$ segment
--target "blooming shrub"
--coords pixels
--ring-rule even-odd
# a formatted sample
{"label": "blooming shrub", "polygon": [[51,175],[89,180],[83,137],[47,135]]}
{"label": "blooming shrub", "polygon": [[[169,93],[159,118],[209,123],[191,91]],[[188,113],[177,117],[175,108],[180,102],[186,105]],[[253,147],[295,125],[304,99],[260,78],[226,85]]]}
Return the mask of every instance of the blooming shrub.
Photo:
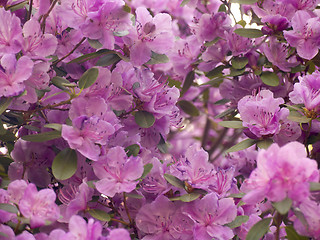
{"label": "blooming shrub", "polygon": [[[320,184],[318,164],[320,160],[320,27],[319,0],[170,0],[0,0],[0,239],[37,240],[149,240],[320,239]],[[249,20],[236,19],[233,11],[236,5]]]}

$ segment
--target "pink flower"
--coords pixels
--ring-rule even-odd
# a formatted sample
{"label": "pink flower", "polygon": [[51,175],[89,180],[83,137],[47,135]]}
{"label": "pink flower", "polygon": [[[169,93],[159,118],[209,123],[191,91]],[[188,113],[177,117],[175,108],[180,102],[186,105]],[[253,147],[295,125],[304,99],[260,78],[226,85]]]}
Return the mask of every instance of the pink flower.
{"label": "pink flower", "polygon": [[293,30],[289,31],[284,31],[284,37],[292,47],[296,47],[298,55],[302,57],[309,60],[316,56],[318,52],[318,48],[320,47],[319,36],[320,38],[320,18],[315,16],[308,12],[303,10],[298,10],[295,14],[291,21]]}
{"label": "pink flower", "polygon": [[273,144],[266,150],[262,150],[258,153],[257,160],[257,167],[251,174],[245,184],[244,189],[247,193],[242,200],[247,203],[256,203],[266,198],[271,201],[276,202],[281,201],[288,197],[296,202],[300,202],[309,197],[309,182],[319,182],[319,174],[316,161],[308,158],[303,144],[296,142],[291,142],[280,148],[277,144]]}
{"label": "pink flower", "polygon": [[208,162],[209,157],[207,152],[202,149],[198,149],[198,148],[195,144],[189,147],[188,147],[186,151],[185,156],[178,161],[174,164],[170,166],[170,173],[178,178],[183,181],[187,181],[193,188],[200,188],[208,190],[209,186],[214,178],[216,171],[214,165]]}
{"label": "pink flower", "polygon": [[287,47],[285,44],[279,42],[274,38],[270,38],[269,46],[268,44],[264,44],[262,49],[264,53],[270,62],[277,66],[281,70],[286,72],[290,72],[292,67],[294,67],[299,63],[295,62],[295,63],[290,62],[286,59],[288,54]]}
{"label": "pink flower", "polygon": [[107,240],[131,240],[129,232],[125,229],[118,228],[120,229],[115,229],[111,230],[107,238]]}
{"label": "pink flower", "polygon": [[126,153],[122,147],[118,146],[110,149],[105,157],[97,162],[93,163],[93,168],[96,175],[100,180],[95,184],[98,191],[103,194],[112,197],[117,193],[130,192],[135,189],[138,182],[137,179],[140,178],[144,170],[142,160],[140,157],[127,157]]}
{"label": "pink flower", "polygon": [[[34,63],[27,56],[23,56],[17,61],[15,55],[11,54],[6,54],[1,58],[0,75],[0,97],[4,96],[5,97],[9,97],[18,95],[24,91],[25,87],[24,82],[31,76],[33,68]],[[0,11],[1,13],[1,8]]]}
{"label": "pink flower", "polygon": [[140,7],[136,9],[136,22],[135,29],[124,39],[127,44],[132,45],[130,52],[130,58],[133,65],[138,66],[143,64],[150,60],[151,56],[151,50],[155,52],[160,54],[164,54],[168,52],[173,46],[174,37],[173,35],[171,23],[171,18],[169,14],[161,13],[158,14],[153,18],[146,8]]}
{"label": "pink flower", "polygon": [[84,156],[94,161],[98,160],[101,150],[99,145],[106,145],[108,138],[108,136],[112,135],[115,131],[114,127],[110,123],[103,120],[96,116],[89,117],[85,116],[80,116],[72,120],[73,126],[63,125],[62,128],[62,136],[69,144],[70,148],[75,149],[80,152]]}
{"label": "pink flower", "polygon": [[23,51],[26,55],[35,57],[36,58],[42,57],[44,58],[55,53],[58,41],[57,41],[56,37],[51,34],[42,34],[40,27],[40,25],[38,21],[32,18],[24,24],[23,29],[24,41],[25,39],[23,46]]}
{"label": "pink flower", "polygon": [[17,53],[21,50],[23,38],[22,40],[22,30],[21,26],[20,19],[9,11],[5,11],[5,9],[4,8],[0,8],[0,17],[1,21],[0,28],[0,56],[3,54],[13,54]]}
{"label": "pink flower", "polygon": [[206,13],[202,15],[199,21],[199,23],[195,28],[194,30],[199,42],[202,43],[205,41],[211,41],[215,39],[216,37],[220,37],[223,38],[224,36],[224,32],[229,29],[231,24],[231,20],[229,16],[224,12],[218,12],[214,14],[208,14]]}
{"label": "pink flower", "polygon": [[49,189],[43,189],[38,192],[36,187],[34,184],[30,183],[25,190],[23,196],[18,205],[21,212],[23,216],[30,219],[30,226],[33,228],[39,227],[45,225],[47,221],[56,221],[60,216],[58,207],[55,203],[56,195],[53,190]]}
{"label": "pink flower", "polygon": [[100,223],[99,222],[95,222],[92,218],[88,220],[88,223],[81,217],[77,215],[73,215],[75,216],[72,216],[69,222],[69,233],[67,233],[67,237],[63,238],[63,240],[71,239],[74,240],[97,240],[101,238],[102,231],[102,227]]}
{"label": "pink flower", "polygon": [[189,204],[184,205],[182,208],[182,213],[188,216],[194,221],[193,233],[194,239],[209,240],[215,239],[220,240],[231,239],[234,235],[231,229],[224,225],[234,220],[237,215],[237,209],[234,203],[233,199],[229,198],[219,199],[215,193],[212,193],[207,195],[200,200],[199,199]]}
{"label": "pink flower", "polygon": [[299,83],[295,83],[293,91],[289,93],[289,97],[291,101],[295,104],[304,104],[306,108],[310,111],[320,112],[320,71],[316,71],[311,74],[312,75],[308,75],[301,77],[299,77],[300,82]]}
{"label": "pink flower", "polygon": [[192,226],[192,221],[186,216],[181,213],[181,209],[179,205],[171,201],[162,195],[160,195],[156,200],[149,204],[147,204],[141,207],[136,217],[136,224],[139,230],[146,235],[142,240],[172,240],[176,239],[183,240],[189,240],[193,239],[191,230]]}
{"label": "pink flower", "polygon": [[[278,134],[281,128],[280,120],[284,120],[289,113],[288,109],[280,109],[279,105],[285,102],[282,98],[273,98],[273,93],[269,90],[262,90],[255,96],[245,96],[238,102],[238,106],[239,112],[243,121],[243,126],[248,127],[251,132],[258,137],[271,134]],[[285,118],[282,117],[285,115]]]}
{"label": "pink flower", "polygon": [[301,204],[300,204],[299,208],[303,214],[307,224],[303,223],[301,220],[301,218],[297,217],[294,222],[294,227],[297,231],[301,235],[313,237],[315,239],[319,239],[320,237],[320,220],[319,215],[320,217],[320,204],[316,202],[308,199]]}

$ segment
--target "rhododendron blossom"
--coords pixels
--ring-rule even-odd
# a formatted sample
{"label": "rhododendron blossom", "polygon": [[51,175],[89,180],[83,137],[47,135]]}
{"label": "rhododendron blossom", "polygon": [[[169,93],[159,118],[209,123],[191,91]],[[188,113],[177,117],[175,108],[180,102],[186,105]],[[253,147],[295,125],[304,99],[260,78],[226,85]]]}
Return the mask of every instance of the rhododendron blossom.
{"label": "rhododendron blossom", "polygon": [[249,1],[187,0],[0,0],[0,240],[171,240],[320,239],[320,180],[319,176],[320,150],[320,27],[320,0],[255,0]]}
{"label": "rhododendron blossom", "polygon": [[116,147],[109,150],[106,156],[102,158],[93,165],[94,172],[100,180],[96,184],[97,190],[103,194],[109,196],[113,197],[116,193],[125,192],[130,192],[135,189],[137,183],[137,179],[142,176],[143,170],[142,160],[138,157],[133,157],[127,158],[126,154],[123,148],[119,147]]}
{"label": "rhododendron blossom", "polygon": [[307,75],[303,77],[300,77],[300,82],[295,84],[294,86],[294,90],[293,91],[289,93],[290,100],[295,104],[304,104],[307,110],[317,112],[319,112],[320,108],[320,73],[317,71],[309,75]]}
{"label": "rhododendron blossom", "polygon": [[140,65],[150,60],[151,56],[151,50],[157,53],[162,54],[167,53],[173,45],[173,37],[171,25],[171,18],[169,14],[160,13],[152,17],[146,8],[140,7],[136,9],[136,20],[135,29],[131,31],[128,36],[128,44],[132,45],[130,49],[130,58],[132,62],[135,66]]}
{"label": "rhododendron blossom", "polygon": [[243,199],[245,202],[252,203],[256,203],[266,198],[271,201],[276,202],[282,201],[287,197],[293,200],[297,204],[306,199],[310,195],[309,188],[309,182],[319,182],[319,173],[317,168],[317,164],[314,160],[307,158],[306,152],[304,147],[301,143],[295,142],[291,142],[282,147],[280,147],[276,144],[271,145],[267,150],[262,150],[258,153],[257,160],[257,167],[251,174],[245,185],[246,186],[245,191],[248,192]]}

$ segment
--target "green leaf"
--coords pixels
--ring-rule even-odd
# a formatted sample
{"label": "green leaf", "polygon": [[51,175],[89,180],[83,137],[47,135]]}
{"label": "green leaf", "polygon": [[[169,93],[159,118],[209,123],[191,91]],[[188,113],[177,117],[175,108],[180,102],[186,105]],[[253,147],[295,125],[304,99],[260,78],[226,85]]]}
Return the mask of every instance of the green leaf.
{"label": "green leaf", "polygon": [[260,76],[261,79],[263,83],[269,86],[278,86],[279,84],[279,77],[273,72],[268,71],[264,71]]}
{"label": "green leaf", "polygon": [[288,197],[283,200],[279,202],[276,202],[272,203],[273,207],[282,215],[285,215],[290,209],[292,205],[292,200]]}
{"label": "green leaf", "polygon": [[296,73],[304,71],[306,67],[305,66],[300,64],[301,65],[294,66],[296,67],[291,68],[291,72],[290,70],[291,73]]}
{"label": "green leaf", "polygon": [[12,130],[6,130],[6,133],[2,135],[0,135],[0,140],[7,143],[10,142],[14,142],[16,140],[16,136],[13,134]]}
{"label": "green leaf", "polygon": [[152,170],[153,166],[153,164],[149,163],[144,165],[144,169],[143,173],[141,177],[141,179],[144,179],[147,175]]}
{"label": "green leaf", "polygon": [[244,28],[245,28],[246,24],[247,24],[245,20],[241,20],[236,23],[240,25]]}
{"label": "green leaf", "polygon": [[35,142],[43,142],[59,138],[61,137],[61,132],[59,131],[50,131],[48,132],[44,132],[39,134],[29,135],[22,136],[21,138],[26,141]]}
{"label": "green leaf", "polygon": [[224,105],[229,102],[231,101],[228,99],[222,99],[217,101],[213,104],[218,105]]}
{"label": "green leaf", "polygon": [[246,240],[258,240],[260,239],[268,232],[270,223],[271,223],[272,218],[266,218],[261,220],[254,225],[253,226],[248,233],[246,237]]}
{"label": "green leaf", "polygon": [[90,209],[88,212],[90,215],[98,220],[105,222],[109,222],[111,220],[111,216],[106,212],[102,210],[98,209]]}
{"label": "green leaf", "polygon": [[304,215],[301,211],[296,208],[293,208],[293,211],[296,217],[299,219],[303,226],[307,228],[309,224],[308,223]]}
{"label": "green leaf", "polygon": [[103,55],[102,57],[98,59],[95,65],[98,66],[103,66],[101,67],[109,66],[121,60],[121,58],[116,54],[106,54],[108,55]]}
{"label": "green leaf", "polygon": [[126,12],[129,13],[131,13],[131,9],[130,6],[129,6],[126,4],[125,4],[122,9]]}
{"label": "green leaf", "polygon": [[171,201],[178,201],[187,202],[191,202],[199,198],[201,195],[200,193],[196,193],[192,192],[192,193],[185,194],[178,197],[170,198]]}
{"label": "green leaf", "polygon": [[207,42],[203,44],[205,48],[206,47],[209,47],[213,45],[218,42],[221,38],[220,37],[216,37],[214,40]]}
{"label": "green leaf", "polygon": [[226,110],[219,114],[214,117],[214,119],[217,119],[222,118],[230,114],[234,113],[236,109],[234,108],[230,108]]}
{"label": "green leaf", "polygon": [[96,68],[89,68],[80,78],[78,84],[80,89],[85,89],[89,87],[93,84],[94,84],[97,79],[99,74],[99,70]]}
{"label": "green leaf", "polygon": [[168,153],[168,145],[165,140],[160,133],[160,137],[161,137],[158,144],[157,145],[158,148],[161,153]]}
{"label": "green leaf", "polygon": [[245,71],[245,68],[241,69],[236,69],[232,67],[230,69],[230,74],[228,76],[232,77],[244,75],[244,74],[248,72]]}
{"label": "green leaf", "polygon": [[236,217],[235,220],[225,225],[232,229],[238,227],[239,227],[244,223],[245,223],[249,220],[249,216],[244,215],[240,215]]}
{"label": "green leaf", "polygon": [[135,121],[140,127],[145,128],[150,128],[155,122],[155,118],[153,114],[146,111],[139,111],[134,114]]}
{"label": "green leaf", "polygon": [[159,54],[152,51],[151,59],[145,64],[147,64],[151,65],[155,64],[168,63],[170,61],[168,57],[164,54]]}
{"label": "green leaf", "polygon": [[127,154],[128,157],[132,156],[136,156],[135,157],[139,154],[140,148],[141,147],[137,144],[133,144],[125,148],[125,150]]}
{"label": "green leaf", "polygon": [[231,63],[233,68],[238,69],[243,69],[248,63],[248,58],[244,57],[234,57],[233,59],[232,57]]}
{"label": "green leaf", "polygon": [[12,102],[13,98],[1,98],[0,103],[0,115],[6,110],[11,103],[11,100]]}
{"label": "green leaf", "polygon": [[121,37],[125,36],[129,34],[129,31],[128,30],[124,30],[124,31],[113,32],[113,35],[116,36]]}
{"label": "green leaf", "polygon": [[19,212],[16,206],[14,205],[9,204],[5,203],[0,203],[0,209],[10,213],[14,213],[17,214]]}
{"label": "green leaf", "polygon": [[303,105],[301,106],[300,104],[296,105],[281,104],[287,107],[290,111],[303,111]]}
{"label": "green leaf", "polygon": [[310,182],[310,187],[309,187],[311,192],[314,191],[320,191],[320,183],[318,182]]}
{"label": "green leaf", "polygon": [[195,78],[195,74],[194,71],[190,71],[187,75],[184,81],[183,86],[181,91],[180,96],[183,96],[188,90],[192,85]]}
{"label": "green leaf", "polygon": [[264,140],[259,140],[257,143],[257,147],[261,149],[268,149],[268,148],[273,142],[273,140],[271,139],[262,139]]}
{"label": "green leaf", "polygon": [[244,4],[248,5],[253,4],[259,1],[260,0],[232,0],[229,2],[233,3]]}
{"label": "green leaf", "polygon": [[41,129],[32,125],[24,125],[24,129],[25,128],[29,130],[37,132],[41,132]]}
{"label": "green leaf", "polygon": [[227,13],[227,9],[225,4],[221,4],[218,10],[218,12],[223,12]]}
{"label": "green leaf", "polygon": [[143,199],[143,196],[138,194],[130,193],[126,193],[126,196],[131,198],[138,199]]}
{"label": "green leaf", "polygon": [[77,58],[72,60],[73,61],[68,62],[68,64],[73,63],[82,63],[87,61],[98,57],[104,55],[114,53],[114,51],[105,49],[102,49],[96,52],[83,55]]}
{"label": "green leaf", "polygon": [[22,1],[24,2],[17,3],[10,6],[7,6],[7,10],[11,10],[9,11],[13,12],[20,9],[24,8],[25,6],[29,1]]}
{"label": "green leaf", "polygon": [[62,131],[62,124],[50,123],[52,124],[45,124],[44,127],[46,128],[50,128],[60,132]]}
{"label": "green leaf", "polygon": [[0,236],[4,237],[2,238],[5,239],[10,239],[8,235],[2,232],[0,232]]}
{"label": "green leaf", "polygon": [[74,175],[77,169],[77,155],[75,150],[68,148],[66,148],[57,154],[53,161],[52,168],[53,175],[54,175],[56,179],[60,180],[64,180],[68,179]]}
{"label": "green leaf", "polygon": [[215,77],[219,77],[223,76],[222,72],[225,68],[225,66],[223,65],[221,65],[217,67],[206,73],[205,76],[211,79]]}
{"label": "green leaf", "polygon": [[2,121],[1,120],[0,118],[0,135],[2,135],[6,134],[7,130],[8,129],[5,129]]}
{"label": "green leaf", "polygon": [[256,29],[244,28],[237,28],[239,29],[235,29],[234,32],[239,35],[243,37],[250,38],[258,38],[264,35],[261,31],[261,30]]}
{"label": "green leaf", "polygon": [[179,100],[181,101],[177,101],[179,102],[177,103],[180,108],[186,113],[191,116],[199,116],[200,114],[198,108],[195,107],[192,102],[185,100]]}
{"label": "green leaf", "polygon": [[181,4],[179,5],[182,7],[189,3],[191,1],[189,0],[183,0]]}
{"label": "green leaf", "polygon": [[245,196],[245,193],[237,193],[235,194],[231,194],[227,197],[236,198],[241,198]]}
{"label": "green leaf", "polygon": [[309,123],[311,120],[311,118],[307,118],[305,115],[301,115],[299,112],[295,111],[290,111],[290,113],[288,117],[286,118],[289,120],[300,123]]}
{"label": "green leaf", "polygon": [[230,128],[237,129],[244,128],[242,124],[242,121],[221,121],[223,122],[219,122],[218,124],[226,128]]}
{"label": "green leaf", "polygon": [[0,156],[0,167],[1,165],[4,169],[6,173],[7,172],[10,165],[13,161],[14,160],[10,158],[5,156]]}
{"label": "green leaf", "polygon": [[94,40],[87,38],[87,40],[91,47],[95,49],[99,49],[103,47],[103,46],[98,40]]}
{"label": "green leaf", "polygon": [[287,235],[287,239],[290,240],[307,240],[310,238],[308,237],[307,237],[299,235],[293,227],[294,226],[286,226],[285,229]]}
{"label": "green leaf", "polygon": [[176,177],[172,175],[168,174],[164,174],[164,178],[172,185],[176,187],[184,189],[184,185],[183,181],[182,181]]}
{"label": "green leaf", "polygon": [[241,142],[233,146],[227,150],[226,149],[226,153],[234,152],[238,151],[243,150],[255,144],[256,142],[256,140],[252,139],[246,139]]}
{"label": "green leaf", "polygon": [[167,81],[168,82],[168,86],[171,87],[175,86],[176,88],[181,89],[181,83],[182,85],[181,81],[178,81],[173,79],[169,77]]}

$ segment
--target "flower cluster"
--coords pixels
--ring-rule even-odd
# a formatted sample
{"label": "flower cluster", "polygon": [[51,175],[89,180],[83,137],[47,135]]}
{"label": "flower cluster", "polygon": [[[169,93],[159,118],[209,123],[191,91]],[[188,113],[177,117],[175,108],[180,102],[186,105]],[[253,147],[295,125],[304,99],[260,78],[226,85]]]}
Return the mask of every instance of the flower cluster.
{"label": "flower cluster", "polygon": [[[320,239],[320,178],[319,174],[320,152],[320,27],[319,0],[252,0],[248,1],[190,0],[0,0],[0,239],[35,240],[148,240],[311,239]],[[241,20],[234,13],[234,7],[240,7]]]}

